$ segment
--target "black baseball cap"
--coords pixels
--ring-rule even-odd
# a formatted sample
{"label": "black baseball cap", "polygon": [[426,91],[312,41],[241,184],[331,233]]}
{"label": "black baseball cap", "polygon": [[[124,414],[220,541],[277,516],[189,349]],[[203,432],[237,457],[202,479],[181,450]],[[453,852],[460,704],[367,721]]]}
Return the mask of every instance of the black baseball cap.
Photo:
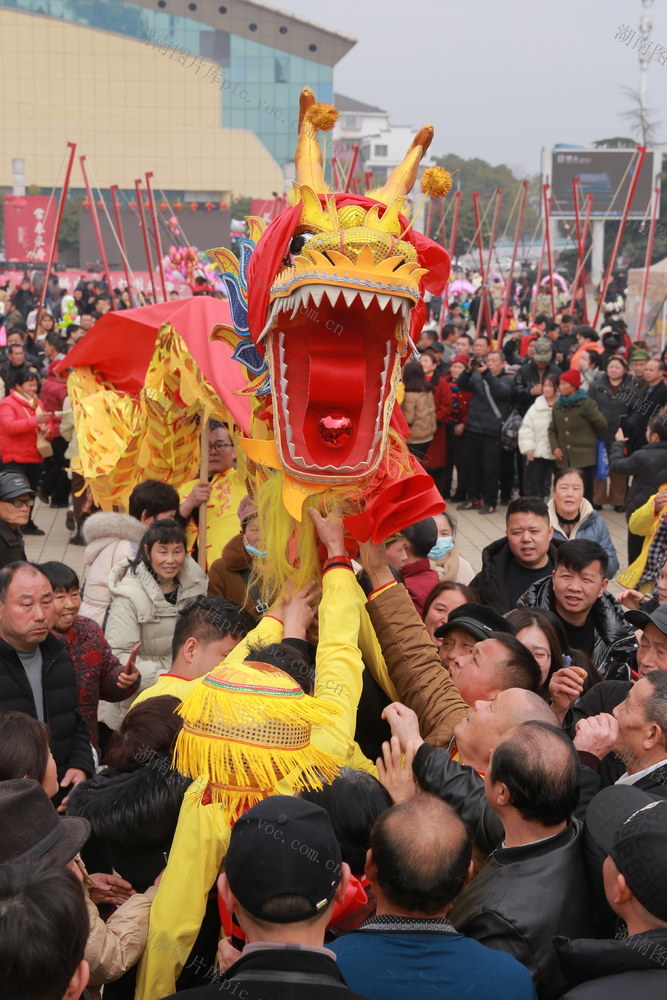
{"label": "black baseball cap", "polygon": [[27,479],[21,473],[5,471],[0,473],[0,500],[10,500],[27,494],[31,497],[35,497],[35,492],[31,487]]}
{"label": "black baseball cap", "polygon": [[489,638],[491,633],[498,632],[515,635],[515,630],[511,623],[492,608],[488,606],[470,602],[459,606],[450,613],[447,622],[435,630],[434,635],[438,638],[443,638],[454,628],[462,629],[470,633],[479,641]]}
{"label": "black baseball cap", "polygon": [[654,624],[663,634],[667,635],[667,604],[663,604],[650,614],[644,611],[639,610],[626,612],[625,617],[628,622],[636,628],[644,629],[648,623]]}
{"label": "black baseball cap", "polygon": [[651,795],[633,785],[617,784],[601,791],[591,800],[586,815],[586,827],[605,853],[611,857],[638,901],[650,914],[662,921],[667,921],[667,800]]}
{"label": "black baseball cap", "polygon": [[[341,850],[328,813],[320,807],[301,799],[287,796],[270,796],[249,810],[237,820],[233,828],[225,861],[225,871],[231,891],[244,909],[252,916],[273,923],[293,923],[314,917],[326,910],[333,898],[341,876],[342,864]],[[304,896],[311,904],[302,911],[283,918],[263,913],[269,900],[287,894]]]}

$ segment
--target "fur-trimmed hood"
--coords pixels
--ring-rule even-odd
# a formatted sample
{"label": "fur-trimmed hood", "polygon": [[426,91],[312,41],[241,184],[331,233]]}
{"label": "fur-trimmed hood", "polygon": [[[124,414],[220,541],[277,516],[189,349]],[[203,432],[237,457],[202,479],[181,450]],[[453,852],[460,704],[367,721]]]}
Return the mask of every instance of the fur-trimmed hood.
{"label": "fur-trimmed hood", "polygon": [[144,524],[128,514],[113,512],[100,512],[93,514],[84,521],[81,531],[87,544],[97,540],[115,538],[134,542],[138,544],[147,529]]}

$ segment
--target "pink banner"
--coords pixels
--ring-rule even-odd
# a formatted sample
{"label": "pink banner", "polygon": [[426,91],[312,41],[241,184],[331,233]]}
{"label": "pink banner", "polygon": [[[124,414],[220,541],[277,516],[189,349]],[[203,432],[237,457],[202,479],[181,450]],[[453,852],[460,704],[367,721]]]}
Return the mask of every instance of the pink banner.
{"label": "pink banner", "polygon": [[[57,203],[56,199],[45,195],[33,195],[17,196],[7,193],[4,197],[4,215],[6,260],[25,262],[32,261],[47,263],[55,226]],[[57,260],[57,252],[53,260]]]}

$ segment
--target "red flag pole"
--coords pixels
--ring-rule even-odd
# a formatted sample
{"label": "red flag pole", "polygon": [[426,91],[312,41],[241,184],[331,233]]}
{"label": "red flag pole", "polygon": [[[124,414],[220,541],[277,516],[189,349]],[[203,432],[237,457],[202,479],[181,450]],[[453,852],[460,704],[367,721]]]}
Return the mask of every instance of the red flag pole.
{"label": "red flag pole", "polygon": [[539,266],[537,276],[536,290],[533,303],[531,309],[531,317],[533,323],[537,313],[537,302],[539,294],[543,268],[545,252],[545,245],[546,227],[544,227],[542,238]]}
{"label": "red flag pole", "polygon": [[331,162],[335,184],[337,189],[341,188],[342,184],[338,167],[338,161],[336,157],[332,157]]}
{"label": "red flag pole", "polygon": [[153,272],[153,268],[148,237],[143,208],[143,198],[141,190],[141,182],[138,178],[135,182],[135,188],[137,199],[137,205],[139,220],[143,238],[145,252],[151,285],[154,303],[157,302],[157,296]]}
{"label": "red flag pole", "polygon": [[117,199],[118,185],[113,185],[110,189],[111,196],[118,239],[122,252],[123,264],[131,307],[134,307],[134,301],[132,291],[123,231],[119,207]]}
{"label": "red flag pole", "polygon": [[162,252],[157,212],[152,190],[150,183],[150,179],[154,176],[152,172],[147,172],[145,176],[149,202],[149,209],[151,214],[154,230],[154,237],[160,277],[163,295],[163,301],[167,302],[167,297],[165,279],[162,257]]}
{"label": "red flag pole", "polygon": [[660,202],[660,188],[656,187],[653,191],[653,196],[648,240],[644,267],[645,271],[643,281],[640,307],[636,339],[642,338],[643,325],[648,288],[649,276],[649,270],[653,253],[655,232]]}
{"label": "red flag pole", "polygon": [[612,272],[619,250],[620,244],[634,196],[646,152],[646,146],[637,146],[638,159],[627,194],[622,217],[603,281],[603,285],[600,294],[592,327],[596,329],[605,299]]}
{"label": "red flag pole", "polygon": [[487,281],[484,291],[484,303],[487,320],[487,332],[490,340],[492,333],[492,319],[489,299],[488,282],[488,276],[490,275],[492,255],[496,239],[503,193],[500,187],[496,189],[496,202],[493,219],[488,252],[488,259],[486,271]]}
{"label": "red flag pole", "polygon": [[521,181],[522,186],[521,199],[519,205],[519,209],[517,223],[514,240],[512,257],[508,276],[506,280],[506,286],[501,316],[498,343],[498,349],[501,348],[503,339],[507,312],[509,305],[512,290],[513,278],[516,260],[518,253],[518,247],[523,225],[523,221],[528,189],[528,180]]}
{"label": "red flag pole", "polygon": [[[481,229],[479,209],[479,192],[473,192],[473,204],[474,216],[480,261],[480,270],[482,282],[481,288],[484,289],[485,279],[484,263],[483,244]],[[476,326],[476,335],[479,336],[483,303],[480,303]]]}
{"label": "red flag pole", "polygon": [[571,303],[573,303],[577,285],[577,276],[579,273],[583,255],[583,251],[581,235],[580,213],[579,190],[579,178],[572,178],[573,201],[577,247],[577,266],[574,280],[570,287],[570,295]]}
{"label": "red flag pole", "polygon": [[69,160],[61,192],[53,235],[50,247],[46,273],[41,292],[35,323],[37,328],[45,302],[49,279],[57,248],[57,244],[66,200],[76,151],[76,144],[68,141],[67,145],[70,150]]}
{"label": "red flag pole", "polygon": [[367,190],[371,190],[373,186],[373,175],[374,177],[373,171],[366,171],[364,175],[366,188]]}
{"label": "red flag pole", "polygon": [[88,199],[90,204],[92,220],[99,249],[105,277],[112,305],[112,308],[116,308],[115,298],[113,292],[108,262],[104,245],[96,205],[91,190],[87,175],[85,164],[86,156],[84,155],[79,158]]}
{"label": "red flag pole", "polygon": [[450,260],[454,261],[456,240],[460,205],[462,192],[458,189],[455,197],[454,212],[450,237],[450,244],[449,248]]}
{"label": "red flag pole", "polygon": [[588,194],[586,213],[582,232],[581,245],[581,251],[578,255],[577,269],[570,289],[571,299],[571,308],[574,308],[574,296],[580,280],[582,280],[584,289],[583,306],[584,323],[588,323],[588,317],[585,292],[585,249],[588,233],[593,200],[593,196]]}
{"label": "red flag pole", "polygon": [[346,177],[344,191],[346,192],[350,190],[350,186],[357,162],[360,148],[358,145],[351,145],[352,156],[348,172]]}
{"label": "red flag pole", "polygon": [[550,223],[550,210],[551,200],[548,194],[549,188],[549,184],[543,184],[543,196],[547,260],[547,264],[549,272],[550,292],[552,314],[552,319],[555,318],[556,313],[553,274],[553,264],[551,246]]}

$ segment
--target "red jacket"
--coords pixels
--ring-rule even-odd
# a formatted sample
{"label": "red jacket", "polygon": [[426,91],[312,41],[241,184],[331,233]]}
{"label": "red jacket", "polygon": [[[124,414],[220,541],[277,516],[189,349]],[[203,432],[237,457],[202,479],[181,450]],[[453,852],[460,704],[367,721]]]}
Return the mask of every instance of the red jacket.
{"label": "red jacket", "polygon": [[422,617],[425,600],[432,589],[439,581],[438,573],[430,568],[430,561],[427,557],[405,565],[401,571],[405,586],[408,591],[418,613]]}
{"label": "red jacket", "polygon": [[[48,412],[62,411],[67,392],[67,386],[66,375],[60,378],[54,373],[54,369],[60,362],[54,359],[49,365],[47,377],[42,384],[39,397],[44,409]],[[60,435],[60,417],[52,420],[54,436]]]}
{"label": "red jacket", "polygon": [[[0,452],[3,462],[38,463],[43,460],[38,451],[36,444],[38,423],[35,409],[13,389],[8,396],[0,402]],[[41,426],[45,436],[50,439],[54,430],[50,422]]]}

